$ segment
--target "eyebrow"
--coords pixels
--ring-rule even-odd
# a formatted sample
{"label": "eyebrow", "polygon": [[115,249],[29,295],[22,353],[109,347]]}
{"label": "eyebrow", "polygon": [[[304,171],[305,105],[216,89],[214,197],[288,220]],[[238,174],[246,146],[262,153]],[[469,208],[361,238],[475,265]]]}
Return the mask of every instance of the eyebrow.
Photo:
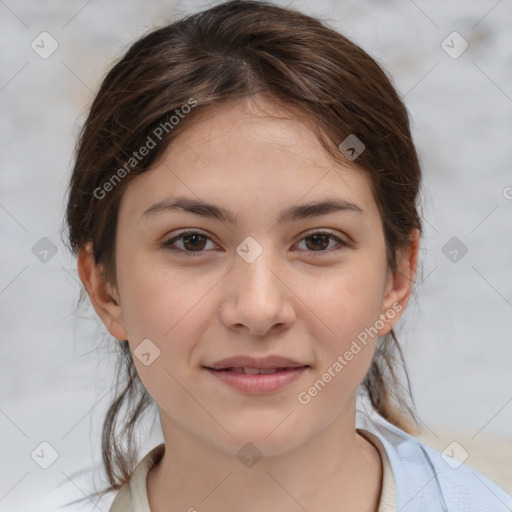
{"label": "eyebrow", "polygon": [[[183,211],[209,218],[217,219],[225,223],[237,224],[237,215],[231,210],[198,200],[184,197],[169,197],[152,205],[142,214],[141,218],[147,218],[159,212],[176,211]],[[293,206],[286,209],[281,212],[277,223],[280,224],[342,211],[343,212],[352,212],[363,214],[364,212],[361,208],[354,203],[340,198],[325,198],[323,201],[311,202]]]}

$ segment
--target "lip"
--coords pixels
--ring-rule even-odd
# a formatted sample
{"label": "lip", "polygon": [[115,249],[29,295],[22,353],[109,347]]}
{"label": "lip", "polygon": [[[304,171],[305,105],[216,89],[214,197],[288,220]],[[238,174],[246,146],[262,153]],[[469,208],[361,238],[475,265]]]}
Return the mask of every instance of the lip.
{"label": "lip", "polygon": [[237,368],[242,367],[262,369],[268,369],[285,368],[290,369],[297,368],[309,365],[278,355],[270,355],[263,358],[258,358],[242,355],[223,359],[212,364],[204,365],[204,367],[218,370],[228,368]]}
{"label": "lip", "polygon": [[302,374],[310,368],[307,364],[302,366],[286,368],[277,371],[271,374],[254,374],[236,373],[229,371],[217,370],[207,367],[203,367],[207,372],[215,378],[237,390],[244,393],[256,395],[267,394],[276,392],[299,379]]}

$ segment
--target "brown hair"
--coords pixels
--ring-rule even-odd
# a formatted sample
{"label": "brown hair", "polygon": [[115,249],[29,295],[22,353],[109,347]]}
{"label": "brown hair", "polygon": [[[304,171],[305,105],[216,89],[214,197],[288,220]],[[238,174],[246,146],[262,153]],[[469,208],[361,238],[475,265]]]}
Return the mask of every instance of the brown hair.
{"label": "brown hair", "polygon": [[[288,8],[282,8],[266,2],[237,0],[221,4],[152,31],[134,43],[105,76],[77,142],[75,163],[70,182],[66,218],[69,229],[69,247],[75,256],[86,242],[92,241],[95,261],[102,267],[109,282],[116,286],[115,251],[116,229],[120,197],[133,178],[151,168],[176,136],[187,127],[198,113],[226,101],[261,94],[303,115],[316,126],[319,139],[337,161],[348,161],[337,146],[351,134],[364,143],[365,149],[353,163],[369,175],[383,224],[389,268],[396,271],[396,251],[410,245],[413,230],[422,228],[416,205],[421,177],[420,164],[412,141],[407,111],[386,74],[372,57],[355,44],[317,19]],[[119,352],[117,382],[121,382],[121,370],[125,370],[124,386],[108,410],[102,433],[102,457],[110,486],[100,494],[119,489],[131,476],[139,458],[134,447],[135,426],[145,410],[153,401],[139,380],[127,342],[117,339]],[[417,420],[406,399],[412,396],[404,360],[395,332],[379,338],[374,359],[362,385],[373,407],[386,419],[412,434]],[[161,126],[161,140],[140,160],[131,157]],[[171,119],[192,99],[197,102],[192,112],[175,123]],[[120,434],[116,430],[117,419],[125,402],[129,409]],[[403,392],[397,371],[401,365],[407,381],[407,393]],[[117,440],[124,435],[126,439],[126,453]],[[86,297],[82,288],[79,303]]]}

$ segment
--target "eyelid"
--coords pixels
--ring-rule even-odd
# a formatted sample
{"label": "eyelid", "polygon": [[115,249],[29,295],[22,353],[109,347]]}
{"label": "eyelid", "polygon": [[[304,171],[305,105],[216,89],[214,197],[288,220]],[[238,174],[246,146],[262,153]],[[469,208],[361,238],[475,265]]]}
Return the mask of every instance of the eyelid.
{"label": "eyelid", "polygon": [[175,232],[174,232],[172,237],[165,240],[168,242],[186,234],[199,234],[203,236],[211,239],[214,240],[214,237],[205,231],[204,231],[199,228],[184,228]]}
{"label": "eyelid", "polygon": [[348,235],[340,235],[337,231],[331,230],[327,228],[316,228],[300,234],[298,240],[293,244],[296,245],[302,241],[306,238],[315,234],[322,235],[328,235],[332,240],[336,241],[337,245],[333,248],[326,250],[312,251],[304,251],[309,254],[313,255],[313,257],[317,256],[328,255],[336,252],[344,248],[353,248],[354,244]]}
{"label": "eyelid", "polygon": [[300,241],[304,238],[316,234],[325,234],[330,235],[334,238],[338,238],[343,242],[348,244],[350,242],[342,238],[344,236],[347,238],[349,237],[346,235],[340,235],[339,232],[328,228],[315,228],[300,234],[298,241]]}
{"label": "eyelid", "polygon": [[[328,250],[310,251],[304,251],[314,255],[331,254],[344,248],[349,248],[355,245],[348,235],[338,235],[337,232],[326,228],[315,228],[300,234],[298,240],[292,245],[296,245],[309,236],[316,235],[327,235],[337,242],[337,246]],[[173,243],[185,235],[198,234],[218,245],[213,236],[198,228],[185,228],[173,234],[173,236],[163,241],[162,245],[164,249],[189,255],[200,255],[210,251],[200,250],[202,251],[185,251],[172,246]]]}
{"label": "eyelid", "polygon": [[217,245],[220,245],[216,242],[214,237],[202,230],[198,228],[185,228],[174,233],[172,237],[164,239],[161,245],[163,249],[188,255],[200,255],[211,251],[200,250],[202,251],[185,251],[181,249],[177,248],[173,246],[173,242],[177,241],[186,235],[198,234],[211,241]]}

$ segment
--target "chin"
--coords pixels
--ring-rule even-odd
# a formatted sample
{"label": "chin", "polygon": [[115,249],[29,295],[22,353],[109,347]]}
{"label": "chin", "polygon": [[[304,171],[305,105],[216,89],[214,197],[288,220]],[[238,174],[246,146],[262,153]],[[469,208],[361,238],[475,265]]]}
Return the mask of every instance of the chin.
{"label": "chin", "polygon": [[231,426],[225,425],[232,437],[225,436],[225,441],[222,447],[227,451],[238,456],[240,451],[253,451],[257,454],[259,452],[267,457],[280,455],[292,450],[301,444],[304,433],[300,432],[296,425],[292,421],[288,422],[291,418],[282,421],[287,415],[280,414],[278,418],[267,421],[255,418],[248,420],[242,424],[237,417],[236,425],[232,424]]}

